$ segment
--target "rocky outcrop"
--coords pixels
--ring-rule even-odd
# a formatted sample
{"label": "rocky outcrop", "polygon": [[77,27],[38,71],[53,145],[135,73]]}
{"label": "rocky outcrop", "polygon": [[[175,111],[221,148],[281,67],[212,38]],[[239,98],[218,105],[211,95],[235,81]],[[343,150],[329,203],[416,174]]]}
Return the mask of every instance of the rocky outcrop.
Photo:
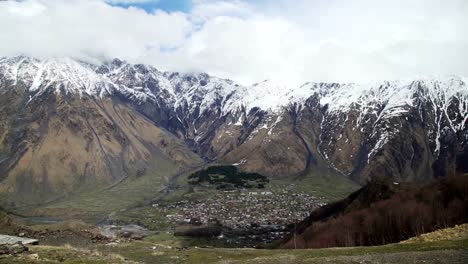
{"label": "rocky outcrop", "polygon": [[30,245],[35,245],[39,243],[39,240],[30,238],[21,237],[4,235],[0,235],[0,245],[11,245],[18,244],[27,245],[32,244]]}

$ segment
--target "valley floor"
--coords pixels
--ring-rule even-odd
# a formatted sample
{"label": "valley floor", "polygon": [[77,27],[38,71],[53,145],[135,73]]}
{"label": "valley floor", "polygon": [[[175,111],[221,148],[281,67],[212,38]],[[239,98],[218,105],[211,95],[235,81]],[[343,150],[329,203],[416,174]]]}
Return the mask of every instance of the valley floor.
{"label": "valley floor", "polygon": [[[468,229],[466,225],[404,242],[382,246],[367,247],[291,250],[256,249],[242,248],[224,248],[219,243],[219,239],[193,238],[174,235],[174,229],[166,224],[167,213],[158,212],[168,205],[187,200],[192,203],[180,203],[180,212],[205,203],[198,211],[217,206],[215,201],[219,200],[226,204],[233,199],[239,204],[249,204],[251,197],[263,206],[271,202],[277,192],[284,190],[276,182],[264,190],[250,190],[246,192],[268,191],[272,194],[246,196],[242,203],[237,199],[244,199],[242,193],[238,195],[215,191],[188,192],[182,176],[179,185],[164,196],[164,203],[159,199],[153,199],[160,196],[160,190],[154,190],[152,197],[145,197],[131,196],[121,190],[131,190],[136,194],[135,183],[128,185],[122,184],[115,189],[92,196],[79,196],[64,202],[48,205],[47,211],[62,211],[69,206],[65,213],[75,212],[77,208],[94,209],[84,213],[90,221],[84,222],[75,220],[43,224],[28,225],[27,231],[6,220],[13,228],[3,230],[0,225],[0,231],[17,235],[21,232],[27,232],[25,236],[36,237],[40,240],[40,245],[29,246],[29,250],[21,253],[0,255],[0,263],[100,263],[215,263],[252,263],[256,264],[297,263],[468,263]],[[345,196],[345,192],[350,192],[354,187],[346,182],[335,179],[312,178],[308,184],[295,184],[294,193],[302,193],[304,199],[294,199],[307,205],[313,202],[325,202]],[[95,220],[100,218],[104,207],[112,212],[108,218],[123,224],[140,223],[152,230],[151,234],[140,240],[122,238],[117,241],[109,240],[96,235]],[[119,193],[123,197],[134,197],[132,203],[128,202],[123,206],[118,204]],[[324,185],[339,187],[332,193],[322,193]],[[233,213],[250,208],[248,206],[235,206],[228,209]],[[144,190],[145,184],[140,184],[138,190]],[[308,194],[300,188],[307,185]],[[287,203],[294,202],[277,196]],[[114,204],[105,202],[114,198]],[[117,209],[121,206],[127,209]]]}

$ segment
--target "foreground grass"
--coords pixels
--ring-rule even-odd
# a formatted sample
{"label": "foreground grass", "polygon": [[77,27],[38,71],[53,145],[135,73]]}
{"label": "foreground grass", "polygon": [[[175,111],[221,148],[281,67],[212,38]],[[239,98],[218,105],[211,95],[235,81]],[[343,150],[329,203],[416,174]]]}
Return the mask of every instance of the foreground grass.
{"label": "foreground grass", "polygon": [[464,261],[468,255],[468,239],[404,244],[392,244],[383,246],[367,247],[294,250],[229,249],[213,248],[181,248],[183,242],[172,239],[168,236],[153,236],[141,241],[135,241],[111,246],[107,245],[98,246],[93,249],[80,249],[67,246],[58,247],[44,246],[32,246],[29,254],[24,254],[16,257],[10,256],[0,256],[0,263],[195,263],[258,263],[318,263],[329,262],[333,263],[358,261],[368,259],[373,260],[386,259],[390,262],[401,259],[400,263],[410,263],[417,257],[433,258],[438,263],[446,263]]}
{"label": "foreground grass", "polygon": [[104,254],[98,251],[76,248],[69,246],[56,247],[52,246],[34,246],[30,248],[30,252],[15,256],[0,256],[0,263],[10,264],[35,263],[45,264],[54,263],[65,263],[74,264],[83,263],[98,264],[113,263],[117,264],[124,263],[137,263],[125,259],[124,257],[114,254]]}
{"label": "foreground grass", "polygon": [[[291,263],[303,262],[309,259],[328,257],[347,256],[358,256],[372,254],[431,251],[446,250],[468,250],[468,240],[430,242],[411,244],[392,244],[383,246],[369,247],[340,248],[320,249],[294,250],[240,249],[200,248],[192,248],[184,250],[175,249],[176,244],[173,244],[169,250],[167,244],[158,243],[150,240],[123,245],[116,248],[114,252],[130,259],[150,263],[175,263],[175,261],[182,263],[218,263],[222,260],[231,263],[248,263],[249,261],[253,263],[258,261],[266,263],[285,263],[284,261],[288,259],[294,260]],[[152,250],[152,246],[156,246],[157,250]]]}
{"label": "foreground grass", "polygon": [[468,239],[468,224],[463,224],[461,225],[457,225],[450,228],[446,228],[427,233],[421,235],[416,237],[411,238],[405,241],[399,243],[409,243],[428,242],[448,240],[448,239],[455,240],[459,240]]}

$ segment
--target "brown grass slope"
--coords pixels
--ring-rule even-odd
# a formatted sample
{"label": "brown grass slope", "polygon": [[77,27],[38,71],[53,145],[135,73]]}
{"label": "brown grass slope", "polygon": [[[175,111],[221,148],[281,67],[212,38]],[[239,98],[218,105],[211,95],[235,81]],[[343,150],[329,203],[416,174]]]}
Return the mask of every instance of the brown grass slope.
{"label": "brown grass slope", "polygon": [[183,142],[165,130],[156,126],[153,122],[115,98],[99,99],[84,96],[60,94],[52,92],[32,101],[25,100],[26,94],[21,94],[18,89],[5,92],[0,98],[0,110],[3,114],[0,119],[0,201],[6,207],[11,208],[21,205],[44,202],[68,195],[81,190],[107,187],[129,177],[136,177],[156,171],[163,165],[171,164],[175,173],[202,162]]}

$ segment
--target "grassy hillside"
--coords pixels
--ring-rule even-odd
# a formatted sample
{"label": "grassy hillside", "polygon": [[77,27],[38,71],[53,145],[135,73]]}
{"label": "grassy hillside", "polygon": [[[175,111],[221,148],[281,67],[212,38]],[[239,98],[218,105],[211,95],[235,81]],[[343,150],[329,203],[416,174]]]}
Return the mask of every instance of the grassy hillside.
{"label": "grassy hillside", "polygon": [[6,255],[0,256],[0,263],[136,263],[192,263],[196,264],[223,263],[263,263],[267,264],[302,263],[441,263],[465,263],[468,258],[468,240],[452,240],[405,244],[392,244],[383,246],[296,250],[269,250],[245,249],[182,248],[180,243],[163,236],[154,236],[141,241],[137,241],[110,246],[106,245],[101,245],[90,248],[78,248],[70,246],[31,246],[29,252],[15,256]]}
{"label": "grassy hillside", "polygon": [[29,207],[18,208],[16,211],[22,215],[33,216],[43,216],[64,218],[67,219],[76,218],[92,222],[97,221],[105,217],[109,214],[124,208],[137,206],[143,204],[148,200],[158,195],[165,188],[165,184],[169,181],[168,176],[177,174],[177,168],[170,163],[161,163],[158,173],[149,174],[139,177],[133,177],[125,180],[114,186],[98,190],[86,191],[75,193],[67,197],[47,204]]}

